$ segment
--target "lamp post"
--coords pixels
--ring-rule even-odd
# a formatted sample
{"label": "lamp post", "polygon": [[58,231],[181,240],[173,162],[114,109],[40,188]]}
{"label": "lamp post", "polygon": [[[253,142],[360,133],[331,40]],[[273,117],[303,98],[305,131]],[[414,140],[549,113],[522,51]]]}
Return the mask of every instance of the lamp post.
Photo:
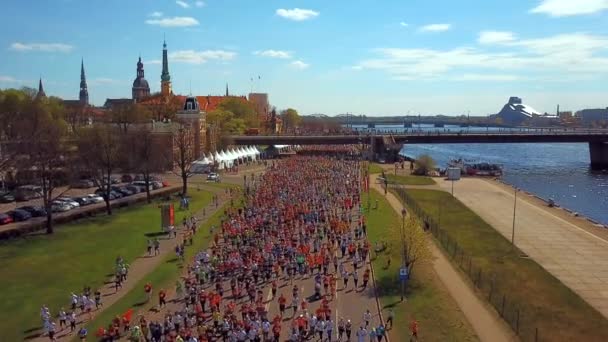
{"label": "lamp post", "polygon": [[[402,216],[401,238],[402,250],[402,268],[406,268],[406,261],[405,240],[405,221],[406,215],[407,213],[405,208],[402,208],[401,212]],[[405,280],[401,280],[401,301],[404,301],[405,284]]]}
{"label": "lamp post", "polygon": [[515,226],[516,220],[516,210],[517,196],[518,190],[516,187],[514,190],[514,201],[513,214],[512,233],[512,245],[514,245]]}

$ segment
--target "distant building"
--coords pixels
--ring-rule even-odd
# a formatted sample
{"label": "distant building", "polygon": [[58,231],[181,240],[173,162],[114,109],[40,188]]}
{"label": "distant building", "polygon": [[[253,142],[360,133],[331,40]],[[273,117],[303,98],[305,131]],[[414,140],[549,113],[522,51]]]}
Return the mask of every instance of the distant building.
{"label": "distant building", "polygon": [[150,88],[148,83],[144,76],[144,71],[143,64],[140,56],[137,65],[137,74],[136,78],[133,83],[132,92],[132,99],[137,102],[138,102],[147,97],[150,96]]}
{"label": "distant building", "polygon": [[37,100],[38,99],[47,97],[44,91],[42,81],[40,77],[38,91],[36,95]]}
{"label": "distant building", "polygon": [[603,109],[585,109],[578,112],[576,114],[580,119],[582,125],[587,126],[592,126],[598,124],[604,124],[608,122],[608,108]]}
{"label": "distant building", "polygon": [[522,99],[518,97],[510,97],[508,103],[504,105],[501,111],[492,117],[496,118],[501,120],[503,124],[510,125],[520,125],[534,116],[539,116],[542,114],[533,108],[527,105],[523,104]]}
{"label": "distant building", "polygon": [[105,102],[103,107],[109,110],[117,108],[121,106],[125,106],[134,104],[136,100],[127,98],[113,99],[108,98]]}
{"label": "distant building", "polygon": [[88,106],[89,104],[89,98],[88,89],[86,81],[84,66],[84,62],[82,58],[81,63],[81,78],[80,85],[79,100],[82,106]]}
{"label": "distant building", "polygon": [[207,129],[205,117],[205,112],[202,111],[199,105],[197,98],[192,96],[186,98],[184,104],[183,109],[176,114],[177,121],[181,124],[193,134],[193,143],[194,148],[193,152],[195,160],[204,156],[204,150],[206,142],[206,131]]}
{"label": "distant building", "polygon": [[163,57],[162,62],[161,85],[161,94],[166,97],[172,95],[171,80],[168,67],[167,46],[165,40],[163,43]]}

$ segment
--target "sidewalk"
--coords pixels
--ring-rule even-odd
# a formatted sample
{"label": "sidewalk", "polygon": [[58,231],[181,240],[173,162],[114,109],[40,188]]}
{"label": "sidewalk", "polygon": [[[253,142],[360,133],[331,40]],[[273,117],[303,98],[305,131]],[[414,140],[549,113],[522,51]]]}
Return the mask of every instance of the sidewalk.
{"label": "sidewalk", "polygon": [[[481,341],[504,342],[517,340],[513,333],[497,315],[487,307],[486,303],[477,297],[473,289],[471,289],[460,273],[456,270],[439,248],[432,241],[429,245],[435,259],[433,262],[433,267],[435,271],[472,326]],[[389,191],[386,198],[396,212],[400,212],[403,207],[402,203]],[[380,193],[384,193],[382,187],[376,181],[379,175],[372,175],[371,186]]]}
{"label": "sidewalk", "polygon": [[[115,292],[113,276],[107,279],[104,285],[101,289],[103,306],[99,309],[91,312],[93,320],[98,315],[118,301],[131,290],[133,289],[135,285],[151,271],[160,265],[168,254],[173,253],[176,245],[181,241],[180,236],[183,229],[180,222],[176,227],[178,238],[160,238],[160,254],[155,256],[148,256],[147,251],[130,263],[127,280],[122,283],[122,288]],[[227,199],[223,189],[205,186],[201,186],[201,190],[209,191],[217,195],[219,202],[217,208],[213,203],[193,214],[197,222],[201,223],[213,215],[216,211],[221,209],[224,203]],[[68,340],[74,337],[74,334],[69,335],[69,328],[62,331],[57,331],[56,336],[57,340]],[[84,323],[89,322],[87,313],[79,314],[77,318],[77,326]],[[44,335],[31,340],[37,342],[48,341],[48,336]],[[69,309],[69,304],[67,301],[65,307]],[[66,298],[70,295],[66,292]],[[206,215],[202,215],[204,211]]]}

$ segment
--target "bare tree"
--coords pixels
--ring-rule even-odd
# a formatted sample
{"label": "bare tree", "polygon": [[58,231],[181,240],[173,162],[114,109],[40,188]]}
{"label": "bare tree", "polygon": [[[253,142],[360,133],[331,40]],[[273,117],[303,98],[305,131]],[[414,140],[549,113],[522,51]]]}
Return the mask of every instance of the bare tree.
{"label": "bare tree", "polygon": [[130,104],[126,105],[118,105],[114,107],[110,110],[110,119],[113,124],[118,125],[123,132],[123,133],[127,133],[130,127],[135,124],[147,122],[150,118],[150,114],[148,110],[142,106],[137,104]]}
{"label": "bare tree", "polygon": [[118,134],[116,129],[106,125],[97,125],[89,128],[80,130],[78,145],[78,151],[79,159],[87,173],[102,190],[102,196],[106,204],[106,210],[109,216],[113,213],[110,204],[110,195],[112,188],[111,175],[117,169],[119,162],[119,154],[121,150],[121,140],[122,135]]}
{"label": "bare tree", "polygon": [[134,171],[142,175],[143,180],[145,184],[147,198],[147,202],[151,204],[150,186],[152,179],[152,174],[161,170],[162,169],[161,160],[159,157],[159,152],[162,147],[151,130],[146,127],[142,127],[136,131],[132,132],[129,137],[131,153],[129,155],[130,162],[128,163]]}
{"label": "bare tree", "polygon": [[194,155],[194,134],[190,128],[182,126],[174,133],[173,140],[173,149],[172,154],[174,165],[178,167],[175,172],[182,180],[182,194],[187,195],[187,186],[188,178],[194,175],[190,172],[192,164],[195,160]]}

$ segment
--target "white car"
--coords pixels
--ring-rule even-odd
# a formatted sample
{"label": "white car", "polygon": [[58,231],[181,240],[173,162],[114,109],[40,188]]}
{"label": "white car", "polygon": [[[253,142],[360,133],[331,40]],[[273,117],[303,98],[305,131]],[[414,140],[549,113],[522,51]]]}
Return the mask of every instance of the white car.
{"label": "white car", "polygon": [[75,208],[66,202],[60,201],[53,201],[51,205],[51,210],[54,212],[63,212],[68,211]]}
{"label": "white car", "polygon": [[219,174],[215,173],[209,173],[207,177],[207,181],[220,182],[220,178]]}
{"label": "white car", "polygon": [[99,203],[104,202],[104,201],[103,197],[96,194],[89,194],[86,196],[91,202],[92,203]]}
{"label": "white car", "polygon": [[72,199],[67,197],[60,197],[55,200],[62,202],[63,202],[68,204],[74,208],[80,207],[80,204]]}

